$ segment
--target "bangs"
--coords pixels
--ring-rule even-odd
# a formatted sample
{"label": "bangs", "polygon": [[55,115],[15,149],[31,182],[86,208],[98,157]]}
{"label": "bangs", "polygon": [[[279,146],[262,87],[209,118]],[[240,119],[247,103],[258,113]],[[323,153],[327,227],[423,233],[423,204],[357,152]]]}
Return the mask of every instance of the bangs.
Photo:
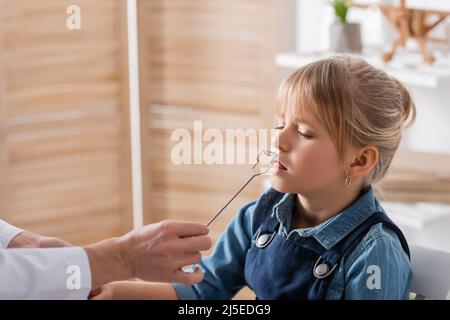
{"label": "bangs", "polygon": [[311,112],[323,123],[324,118],[320,108],[315,97],[313,83],[307,79],[305,69],[301,69],[286,79],[284,81],[280,87],[277,98],[277,116],[281,118],[287,116],[297,122],[301,122],[305,118],[307,113]]}

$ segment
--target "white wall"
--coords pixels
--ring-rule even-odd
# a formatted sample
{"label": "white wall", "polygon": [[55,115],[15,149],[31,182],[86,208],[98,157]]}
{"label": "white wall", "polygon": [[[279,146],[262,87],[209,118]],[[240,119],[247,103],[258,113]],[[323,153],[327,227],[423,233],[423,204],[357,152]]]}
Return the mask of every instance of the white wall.
{"label": "white wall", "polygon": [[297,51],[302,52],[314,52],[327,50],[329,43],[328,28],[334,19],[332,8],[328,5],[326,5],[327,2],[323,0],[297,0]]}
{"label": "white wall", "polygon": [[418,114],[414,126],[407,130],[405,133],[403,145],[409,149],[418,151],[444,153],[450,154],[450,82],[436,89],[431,89],[419,87],[410,87],[416,104]]}

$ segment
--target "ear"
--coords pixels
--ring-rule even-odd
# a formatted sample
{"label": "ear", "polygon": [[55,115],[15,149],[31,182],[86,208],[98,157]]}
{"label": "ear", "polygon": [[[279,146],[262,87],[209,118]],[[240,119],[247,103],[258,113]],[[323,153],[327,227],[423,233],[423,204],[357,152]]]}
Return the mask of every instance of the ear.
{"label": "ear", "polygon": [[355,151],[348,167],[346,171],[348,176],[354,178],[367,175],[374,167],[378,163],[379,154],[378,149],[374,146],[366,146],[356,150]]}

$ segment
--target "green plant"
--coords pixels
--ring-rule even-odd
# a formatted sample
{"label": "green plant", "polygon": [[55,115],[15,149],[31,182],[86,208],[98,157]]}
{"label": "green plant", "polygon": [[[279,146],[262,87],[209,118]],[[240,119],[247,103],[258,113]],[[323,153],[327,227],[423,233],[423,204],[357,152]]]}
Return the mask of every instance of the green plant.
{"label": "green plant", "polygon": [[346,19],[349,6],[348,5],[348,0],[333,0],[332,3],[331,3],[334,9],[336,15],[343,24],[345,24],[347,23]]}

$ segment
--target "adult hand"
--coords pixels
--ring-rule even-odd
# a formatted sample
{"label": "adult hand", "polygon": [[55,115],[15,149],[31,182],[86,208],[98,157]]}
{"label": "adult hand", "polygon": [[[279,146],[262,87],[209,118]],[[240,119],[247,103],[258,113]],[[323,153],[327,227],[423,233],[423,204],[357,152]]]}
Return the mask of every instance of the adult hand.
{"label": "adult hand", "polygon": [[201,258],[200,251],[209,249],[213,243],[207,235],[209,231],[204,224],[178,221],[163,221],[158,223],[148,225],[132,231],[121,237],[112,239],[108,239],[84,248],[88,256],[92,275],[92,288],[95,289],[108,282],[127,279],[135,277],[146,281],[167,282],[176,282],[190,284],[197,283],[203,279],[203,274],[199,269],[194,273],[183,271],[182,267],[200,262]]}
{"label": "adult hand", "polygon": [[207,235],[209,231],[203,224],[175,221],[164,221],[154,225],[149,225],[125,235],[127,245],[124,251],[131,268],[133,276],[148,281],[173,282],[187,283],[190,284],[199,282],[203,279],[203,275],[200,271],[192,273],[183,271],[181,267],[194,264],[201,261],[201,255],[200,251],[207,250],[211,247],[211,240]]}

